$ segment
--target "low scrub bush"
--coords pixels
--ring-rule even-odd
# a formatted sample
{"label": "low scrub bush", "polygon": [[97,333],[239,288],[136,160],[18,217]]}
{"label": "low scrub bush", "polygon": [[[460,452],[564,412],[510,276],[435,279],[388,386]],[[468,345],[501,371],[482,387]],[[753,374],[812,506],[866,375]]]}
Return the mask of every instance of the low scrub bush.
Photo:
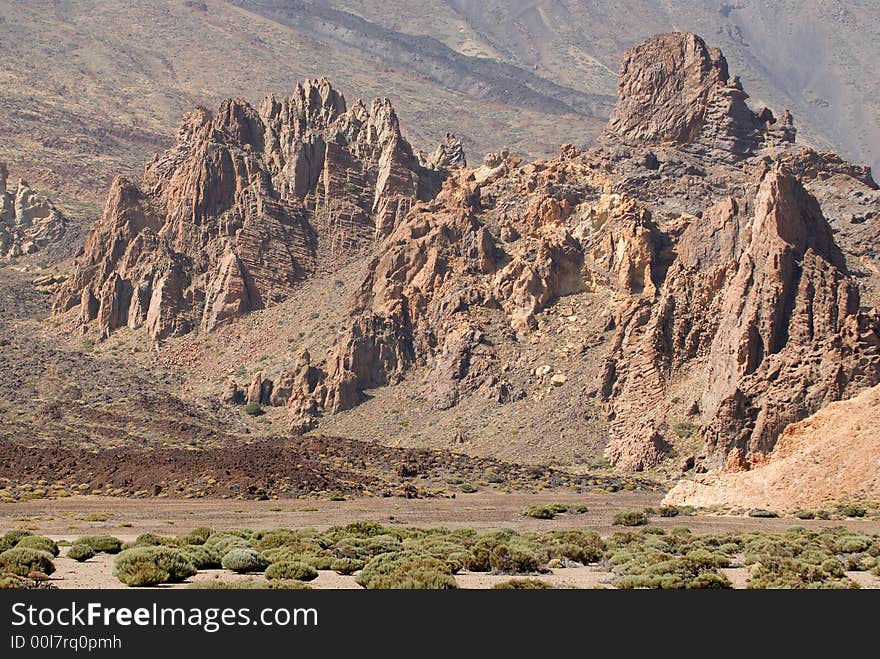
{"label": "low scrub bush", "polygon": [[647,524],[648,518],[646,514],[642,511],[629,511],[618,513],[613,517],[612,525],[633,526],[638,526]]}
{"label": "low scrub bush", "polygon": [[249,548],[237,548],[228,552],[222,557],[221,564],[223,568],[239,573],[255,572],[264,570],[269,566],[269,562],[261,553]]}
{"label": "low scrub bush", "polygon": [[181,582],[197,573],[196,568],[179,549],[163,546],[141,546],[122,551],[116,558],[114,562],[113,574],[123,583],[130,586],[147,586],[167,582]]}
{"label": "low scrub bush", "polygon": [[511,546],[506,544],[499,544],[490,553],[489,558],[489,562],[491,570],[498,573],[509,574],[530,573],[538,571],[540,564],[539,558],[533,553],[527,549],[515,546]]}
{"label": "low scrub bush", "polygon": [[106,535],[97,535],[93,536],[85,536],[78,539],[74,544],[85,544],[91,547],[97,553],[118,554],[122,549],[122,541],[114,536]]}
{"label": "low scrub bush", "polygon": [[748,513],[748,517],[759,518],[777,518],[778,514],[772,511],[767,510],[763,509],[751,509]]}
{"label": "low scrub bush", "polygon": [[0,590],[5,590],[18,589],[23,587],[23,582],[21,578],[15,575],[9,574],[0,575]]}
{"label": "low scrub bush", "polygon": [[92,547],[86,544],[80,543],[79,544],[75,544],[68,549],[66,556],[79,562],[84,562],[94,557],[96,553]]}
{"label": "low scrub bush", "polygon": [[54,557],[59,556],[59,549],[56,542],[47,537],[30,535],[20,539],[16,545],[16,547],[23,547],[45,551],[49,553]]}
{"label": "low scrub bush", "polygon": [[350,575],[363,568],[365,564],[362,560],[350,558],[337,558],[330,564],[330,569],[341,575]]}
{"label": "low scrub bush", "polygon": [[310,581],[314,579],[318,576],[317,570],[309,564],[298,561],[285,561],[281,562],[273,563],[266,569],[265,577],[269,580],[273,580],[277,579],[284,580]]}
{"label": "low scrub bush", "polygon": [[539,579],[525,578],[519,578],[497,583],[492,586],[493,589],[552,589],[553,586]]}
{"label": "low scrub bush", "polygon": [[182,555],[189,561],[190,561],[197,570],[221,568],[221,557],[215,548],[202,545],[186,545],[180,549]]}
{"label": "low scrub bush", "polygon": [[8,572],[18,576],[25,577],[34,572],[39,572],[50,576],[55,570],[52,554],[43,550],[17,546],[0,553],[0,573]]}
{"label": "low scrub bush", "polygon": [[247,403],[244,408],[245,413],[251,416],[256,417],[265,414],[265,412],[260,404],[256,403]]}
{"label": "low scrub bush", "polygon": [[454,589],[458,587],[447,562],[408,550],[404,550],[393,554],[382,554],[371,559],[355,579],[358,584],[367,589]]}
{"label": "low scrub bush", "polygon": [[206,527],[198,527],[187,534],[179,538],[181,544],[192,545],[203,545],[213,533],[213,529]]}

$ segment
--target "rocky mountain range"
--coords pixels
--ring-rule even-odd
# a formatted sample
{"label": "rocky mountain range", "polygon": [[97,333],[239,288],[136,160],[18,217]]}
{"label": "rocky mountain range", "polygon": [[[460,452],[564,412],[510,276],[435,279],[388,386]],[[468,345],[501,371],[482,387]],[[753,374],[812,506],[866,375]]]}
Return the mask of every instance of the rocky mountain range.
{"label": "rocky mountain range", "polygon": [[[160,359],[177,368],[218,337],[247,327],[270,336],[296,330],[279,319],[305,303],[332,306],[324,281],[346,274],[333,285],[352,292],[346,309],[330,309],[323,333],[288,338],[288,349],[271,352],[231,365],[222,357],[200,383],[229,415],[244,401],[269,410],[271,420],[298,434],[318,428],[345,436],[427,446],[462,444],[461,450],[534,459],[602,453],[617,470],[748,470],[764,463],[789,424],[880,383],[880,316],[877,311],[880,194],[869,169],[798,144],[792,114],[753,105],[722,54],[692,33],[669,33],[654,37],[623,54],[616,103],[597,146],[584,150],[567,143],[555,157],[527,162],[507,151],[487,153],[478,167],[468,167],[461,142],[450,133],[431,155],[414,151],[388,99],[349,104],[326,79],[306,80],[287,98],[267,97],[257,109],[240,99],[225,100],[215,114],[201,107],[185,117],[174,146],[150,160],[139,183],[117,178],[72,273],[53,298],[56,322],[106,342],[149,339]],[[404,418],[389,430],[384,415],[405,408],[418,411],[418,431]]]}
{"label": "rocky mountain range", "polygon": [[[92,220],[115,174],[138,179],[145,159],[171,145],[181,114],[200,104],[216,108],[224,97],[242,97],[254,105],[267,93],[286,95],[294,81],[326,76],[353,98],[392,97],[411,143],[422,148],[439,142],[450,127],[449,108],[455,108],[454,131],[473,154],[506,149],[528,158],[551,156],[564,141],[582,147],[594,144],[615,103],[618,63],[622,53],[655,33],[693,31],[722,49],[757,104],[790,109],[797,118],[801,141],[821,151],[832,149],[852,162],[878,165],[878,44],[873,37],[880,29],[874,0],[779,1],[743,0],[594,0],[588,3],[569,0],[313,0],[157,0],[141,3],[100,0],[33,1],[0,0],[0,54],[4,94],[0,102],[0,159],[40,190],[49,190],[70,218]],[[72,202],[86,203],[81,216]]]}

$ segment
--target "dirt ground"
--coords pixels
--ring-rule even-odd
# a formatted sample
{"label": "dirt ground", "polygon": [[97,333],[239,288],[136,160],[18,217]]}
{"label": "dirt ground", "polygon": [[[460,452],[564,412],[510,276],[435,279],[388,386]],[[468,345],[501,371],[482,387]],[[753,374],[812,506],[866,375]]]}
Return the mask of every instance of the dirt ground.
{"label": "dirt ground", "polygon": [[[578,495],[561,492],[540,495],[516,493],[480,492],[451,499],[360,498],[346,501],[318,501],[187,500],[156,498],[145,500],[92,496],[36,500],[0,506],[0,529],[23,528],[61,540],[71,540],[86,534],[107,533],[128,541],[145,532],[176,535],[204,525],[216,528],[246,527],[254,529],[311,527],[321,529],[360,520],[428,527],[512,528],[516,530],[593,529],[604,535],[621,529],[611,523],[615,513],[661,504],[662,492],[626,492]],[[696,533],[754,530],[780,532],[795,525],[817,528],[842,526],[868,533],[880,533],[880,520],[801,520],[793,518],[772,519],[714,515],[700,515],[669,518],[651,517],[650,524],[666,528],[686,526]],[[117,588],[122,586],[111,574],[113,557],[102,553],[82,564],[65,557],[63,550],[50,581],[59,588]],[[613,575],[595,566],[556,569],[538,577],[556,586],[583,588],[608,587]],[[589,511],[582,514],[562,514],[551,520],[537,520],[520,514],[525,505],[552,502],[587,504]],[[352,577],[323,570],[310,586],[320,589],[359,588]],[[461,588],[486,588],[511,577],[507,576],[464,572],[455,576]],[[731,567],[722,569],[735,587],[744,588],[748,575],[747,568],[735,561]],[[249,577],[222,570],[204,570],[189,581],[221,579],[227,581]],[[864,588],[880,588],[880,579],[863,572],[847,573]],[[187,584],[179,584],[163,588],[182,588]]]}

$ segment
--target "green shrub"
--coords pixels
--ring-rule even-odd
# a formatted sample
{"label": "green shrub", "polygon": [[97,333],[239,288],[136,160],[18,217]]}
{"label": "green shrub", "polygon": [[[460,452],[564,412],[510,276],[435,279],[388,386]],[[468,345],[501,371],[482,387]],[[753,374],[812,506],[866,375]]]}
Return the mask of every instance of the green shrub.
{"label": "green shrub", "polygon": [[478,491],[478,489],[475,485],[468,483],[464,483],[458,489],[463,493],[474,493]]}
{"label": "green shrub", "polygon": [[206,527],[198,527],[179,539],[183,544],[194,545],[203,545],[213,533],[213,529]]}
{"label": "green shrub", "polygon": [[341,575],[349,575],[363,568],[365,564],[362,560],[351,558],[336,558],[331,564],[330,569]]}
{"label": "green shrub", "polygon": [[122,551],[116,558],[114,562],[113,574],[123,583],[130,586],[143,586],[166,582],[181,582],[197,573],[196,568],[179,549],[163,546],[141,546]]}
{"label": "green shrub", "polygon": [[310,565],[299,561],[283,561],[269,565],[265,574],[266,578],[270,580],[278,579],[285,580],[311,581],[317,577],[318,573],[316,569]]}
{"label": "green shrub", "polygon": [[256,403],[247,403],[244,408],[245,413],[251,416],[256,417],[265,414],[263,409],[260,404]]}
{"label": "green shrub", "polygon": [[220,555],[215,548],[202,545],[186,545],[180,549],[181,554],[198,570],[212,569],[221,568],[221,563]]}
{"label": "green shrub", "polygon": [[40,572],[50,576],[55,570],[52,554],[43,550],[26,547],[16,547],[0,553],[0,573],[7,572],[24,577],[33,572]]}
{"label": "green shrub", "polygon": [[767,510],[763,509],[751,509],[748,513],[748,517],[759,518],[777,518],[778,514],[772,511]]}
{"label": "green shrub", "polygon": [[187,585],[187,589],[206,590],[239,590],[266,589],[270,588],[268,582],[251,578],[241,579],[232,581],[216,580],[209,580],[195,581]]}
{"label": "green shrub", "polygon": [[527,573],[536,572],[539,567],[539,559],[532,553],[526,549],[514,546],[510,546],[505,544],[499,544],[490,552],[489,559],[490,568],[495,572],[508,574]]}
{"label": "green shrub", "polygon": [[853,517],[858,518],[865,517],[867,513],[866,507],[857,503],[846,503],[838,505],[837,512],[841,515],[847,517]]}
{"label": "green shrub", "polygon": [[541,580],[528,578],[519,578],[497,583],[492,586],[492,589],[552,589],[553,586]]}
{"label": "green shrub", "polygon": [[94,536],[85,536],[78,539],[74,544],[85,544],[91,547],[97,553],[101,553],[116,554],[120,552],[122,548],[122,541],[115,537],[108,535],[98,535]]}
{"label": "green shrub", "polygon": [[269,562],[261,553],[249,548],[237,548],[229,551],[222,557],[221,564],[223,568],[239,573],[255,572],[264,570],[269,566]]}
{"label": "green shrub", "polygon": [[458,585],[454,577],[440,570],[420,567],[413,567],[407,570],[402,570],[378,576],[370,582],[369,589],[399,589],[412,590],[457,589]]}
{"label": "green shrub", "polygon": [[552,519],[555,517],[556,513],[551,506],[544,504],[532,504],[524,508],[521,513],[522,515],[538,519]]}
{"label": "green shrub", "polygon": [[617,513],[613,519],[613,525],[632,526],[638,526],[647,524],[648,518],[646,514],[642,511],[628,511]]}
{"label": "green shrub", "polygon": [[803,520],[810,520],[815,518],[815,514],[813,511],[805,510],[800,510],[795,513],[796,517]]}
{"label": "green shrub", "polygon": [[266,582],[268,589],[285,590],[311,590],[311,586],[301,581],[290,579],[276,579]]}
{"label": "green shrub", "polygon": [[576,514],[583,514],[589,512],[589,508],[584,504],[575,504],[569,507],[569,512]]}
{"label": "green shrub", "polygon": [[549,534],[542,543],[546,550],[548,559],[566,559],[584,564],[596,562],[602,559],[606,548],[605,543],[599,535],[592,531],[556,531]]}
{"label": "green shrub", "polygon": [[250,548],[250,544],[248,540],[239,535],[226,532],[213,534],[205,541],[204,546],[214,549],[221,557],[233,549],[245,549]]}
{"label": "green shrub", "polygon": [[679,515],[679,511],[678,507],[674,506],[661,506],[659,510],[659,514],[661,517],[668,518],[675,517]]}
{"label": "green shrub", "polygon": [[0,575],[0,590],[18,589],[23,587],[23,580],[17,576],[10,574],[6,574],[4,575]]}
{"label": "green shrub", "polygon": [[45,551],[49,553],[54,557],[59,556],[59,549],[56,542],[47,537],[30,535],[21,538],[16,545],[16,547],[23,547]]}
{"label": "green shrub", "polygon": [[410,550],[405,550],[392,554],[382,554],[372,558],[355,578],[356,583],[367,589],[456,589],[457,584],[447,563],[435,558],[419,554]]}
{"label": "green shrub", "polygon": [[4,542],[8,543],[10,548],[14,548],[22,538],[34,535],[31,531],[20,529],[13,529],[4,534],[3,538]]}
{"label": "green shrub", "polygon": [[95,556],[95,552],[90,545],[80,543],[72,546],[70,548],[67,552],[67,557],[80,562],[87,561]]}
{"label": "green shrub", "polygon": [[157,563],[147,562],[131,563],[115,571],[115,575],[121,582],[130,587],[151,587],[170,581],[170,575],[168,571],[161,567]]}

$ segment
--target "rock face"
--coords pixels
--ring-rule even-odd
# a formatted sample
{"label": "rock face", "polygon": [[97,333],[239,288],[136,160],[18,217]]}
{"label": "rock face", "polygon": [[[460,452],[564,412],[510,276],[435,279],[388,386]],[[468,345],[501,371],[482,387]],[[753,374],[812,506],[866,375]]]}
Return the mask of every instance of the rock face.
{"label": "rock face", "polygon": [[[556,420],[564,396],[568,428],[595,422],[607,438],[606,457],[620,470],[648,470],[679,454],[675,464],[745,470],[763,462],[785,427],[834,402],[880,382],[880,316],[868,305],[870,277],[853,277],[852,264],[877,255],[871,211],[876,188],[868,170],[794,145],[791,118],[751,109],[722,55],[693,34],[658,36],[624,55],[618,103],[600,146],[585,152],[565,144],[555,158],[526,163],[505,151],[486,155],[481,167],[467,168],[460,141],[450,133],[433,154],[413,154],[388,100],[350,106],[325,80],[306,82],[288,99],[267,98],[257,110],[238,100],[225,101],[215,117],[202,108],[186,117],[175,147],[150,162],[139,185],[118,178],[75,271],[55,299],[59,313],[78,305],[83,324],[96,320],[104,336],[120,326],[143,327],[154,339],[215,326],[292,296],[302,280],[357,259],[364,270],[344,323],[282,364],[261,364],[250,382],[225,383],[222,400],[286,407],[291,431],[304,432],[369,400],[368,390],[394,386],[438,416],[453,408],[479,409],[478,425],[495,413]],[[447,435],[472,444],[479,433],[448,429]]]}
{"label": "rock face", "polygon": [[303,279],[318,271],[329,271],[370,250],[375,240],[388,234],[417,199],[430,197],[446,170],[421,166],[401,133],[397,117],[388,100],[375,100],[369,108],[359,101],[350,107],[325,78],[299,84],[290,98],[267,97],[257,110],[238,98],[224,101],[215,116],[202,107],[184,117],[175,147],[149,161],[140,184],[117,177],[111,186],[106,205],[78,260],[75,273],[55,298],[54,311],[64,312],[79,304],[82,323],[97,319],[100,334],[105,337],[121,326],[136,328],[143,325],[154,340],[200,328],[207,331],[232,318],[283,301]]}
{"label": "rock face", "polygon": [[729,76],[726,60],[718,49],[710,49],[701,38],[693,34],[672,33],[657,36],[624,53],[618,84],[618,100],[609,119],[608,131],[628,143],[643,144],[669,144],[685,147],[725,160],[735,160],[752,154],[764,146],[794,142],[795,132],[790,114],[785,112],[778,121],[767,108],[755,113],[746,104],[747,95],[743,90],[738,78]]}
{"label": "rock face", "polygon": [[7,190],[8,169],[5,163],[0,162],[0,258],[10,259],[36,252],[52,243],[57,243],[65,234],[67,221],[47,198],[34,192],[26,182],[20,180],[15,192]]}
{"label": "rock face", "polygon": [[[585,392],[603,402],[611,429],[606,455],[618,469],[641,470],[660,464],[686,436],[705,440],[702,466],[751,465],[771,450],[783,428],[833,401],[848,397],[880,381],[880,323],[876,311],[861,309],[860,292],[818,202],[805,188],[801,178],[830,171],[868,189],[873,185],[869,172],[828,156],[816,157],[794,147],[790,116],[777,122],[769,111],[752,112],[737,80],[729,76],[723,56],[694,35],[658,36],[624,55],[619,98],[602,147],[583,153],[566,145],[556,159],[523,165],[507,154],[490,154],[479,169],[455,171],[434,200],[415,204],[380,244],[352,309],[349,328],[321,362],[299,361],[284,378],[295,383],[287,400],[292,429],[313,429],[320,417],[359,405],[364,390],[401,382],[415,366],[423,370],[419,394],[437,410],[446,410],[468,395],[482,395],[501,404],[511,399],[510,372],[500,362],[498,341],[533,341],[542,311],[570,294],[607,299],[604,347],[594,385]],[[680,200],[693,211],[673,210]],[[550,387],[566,385],[563,374]]]}
{"label": "rock face", "polygon": [[[777,164],[758,173],[754,192],[743,199],[728,198],[711,207],[701,219],[691,221],[675,245],[677,254],[655,299],[649,305],[642,299],[621,315],[612,350],[606,360],[601,395],[612,413],[614,434],[607,453],[612,462],[630,467],[656,464],[662,455],[651,450],[652,460],[634,450],[630,428],[643,427],[646,409],[654,409],[654,418],[662,420],[668,383],[690,369],[700,372],[699,406],[708,455],[716,465],[734,449],[744,456],[770,451],[781,429],[833,400],[843,399],[880,380],[880,332],[876,312],[860,313],[858,289],[847,275],[844,258],[818,205],[793,175]],[[658,431],[658,423],[638,432],[649,438]],[[639,444],[652,445],[655,439]]]}

